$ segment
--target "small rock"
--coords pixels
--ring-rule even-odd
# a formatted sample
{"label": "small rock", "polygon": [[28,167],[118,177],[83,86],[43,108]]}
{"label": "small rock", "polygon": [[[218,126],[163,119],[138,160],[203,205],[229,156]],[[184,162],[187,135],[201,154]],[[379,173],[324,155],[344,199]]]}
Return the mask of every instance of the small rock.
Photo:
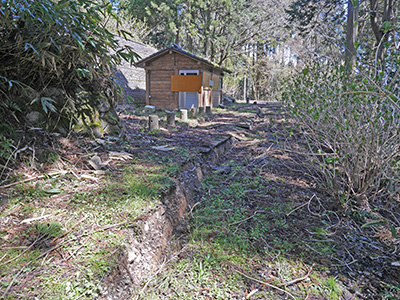
{"label": "small rock", "polygon": [[231,173],[231,166],[229,165],[225,166],[222,166],[217,168],[216,172],[218,173],[227,174]]}
{"label": "small rock", "polygon": [[146,105],[145,108],[145,112],[148,113],[154,113],[155,111],[155,106],[150,105]]}
{"label": "small rock", "polygon": [[132,263],[135,259],[136,258],[136,254],[133,252],[128,252],[128,263]]}
{"label": "small rock", "polygon": [[28,122],[29,123],[33,125],[39,123],[40,119],[41,116],[39,112],[35,111],[31,112],[26,115],[26,118]]}

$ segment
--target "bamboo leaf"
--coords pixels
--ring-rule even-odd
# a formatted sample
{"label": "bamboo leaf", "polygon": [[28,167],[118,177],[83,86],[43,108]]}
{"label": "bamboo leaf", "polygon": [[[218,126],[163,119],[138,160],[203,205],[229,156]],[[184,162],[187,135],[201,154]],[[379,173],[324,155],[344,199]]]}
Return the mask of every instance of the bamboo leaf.
{"label": "bamboo leaf", "polygon": [[40,57],[40,55],[38,51],[29,43],[25,43],[25,50],[29,50],[27,49],[30,48],[36,53],[37,57]]}
{"label": "bamboo leaf", "polygon": [[374,220],[372,221],[371,221],[361,226],[361,228],[363,228],[371,226],[383,225],[389,223],[385,220]]}
{"label": "bamboo leaf", "polygon": [[51,194],[53,195],[62,193],[62,190],[58,188],[52,188],[54,189],[49,189],[45,191],[47,194]]}
{"label": "bamboo leaf", "polygon": [[393,239],[397,238],[397,230],[395,226],[391,225],[390,227],[392,236],[392,238],[395,238]]}
{"label": "bamboo leaf", "polygon": [[56,109],[52,103],[53,103],[57,102],[55,100],[48,97],[41,97],[41,101],[42,107],[45,113],[48,113],[48,109],[49,110],[53,112],[56,112]]}

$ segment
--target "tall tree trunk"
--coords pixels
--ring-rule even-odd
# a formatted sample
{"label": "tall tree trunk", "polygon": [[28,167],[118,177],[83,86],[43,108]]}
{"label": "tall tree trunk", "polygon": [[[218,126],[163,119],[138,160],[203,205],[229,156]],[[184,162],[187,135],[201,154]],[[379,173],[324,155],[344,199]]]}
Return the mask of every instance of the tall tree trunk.
{"label": "tall tree trunk", "polygon": [[193,39],[191,35],[189,34],[191,33],[187,33],[187,49],[189,52],[193,52]]}
{"label": "tall tree trunk", "polygon": [[[348,0],[347,17],[346,41],[345,54],[345,63],[348,68],[355,65],[356,55],[356,50],[354,44],[357,40],[358,26],[358,16],[359,4],[358,0],[352,1],[354,0]],[[356,6],[353,5],[356,4]]]}
{"label": "tall tree trunk", "polygon": [[249,99],[247,97],[247,77],[245,74],[244,79],[244,87],[243,94],[244,100],[247,102],[245,103],[249,103]]}
{"label": "tall tree trunk", "polygon": [[179,27],[176,33],[174,43],[178,45],[179,45],[180,41],[179,32],[180,34],[180,32]]}
{"label": "tall tree trunk", "polygon": [[385,22],[390,22],[391,16],[393,9],[393,4],[394,0],[383,0],[383,8],[382,19],[381,24],[379,24],[378,17],[378,0],[370,0],[370,18],[371,26],[375,36],[376,40],[376,60],[380,62],[383,69],[384,61],[384,55],[385,45],[388,40],[389,36],[389,32],[385,32],[384,27]]}

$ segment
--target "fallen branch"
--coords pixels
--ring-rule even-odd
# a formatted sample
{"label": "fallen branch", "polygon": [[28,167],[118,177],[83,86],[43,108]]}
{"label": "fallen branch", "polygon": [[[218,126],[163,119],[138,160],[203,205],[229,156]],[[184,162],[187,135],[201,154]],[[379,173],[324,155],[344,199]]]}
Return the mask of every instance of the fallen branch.
{"label": "fallen branch", "polygon": [[185,215],[190,214],[192,218],[194,218],[193,213],[194,208],[198,205],[202,203],[202,201],[198,201],[200,202],[195,203],[191,208],[189,213],[188,213]]}
{"label": "fallen branch", "polygon": [[2,266],[19,258],[20,257],[30,249],[39,241],[44,237],[43,235],[38,238],[28,247],[18,255],[15,257],[4,262],[0,264],[0,266]]}
{"label": "fallen branch", "polygon": [[288,216],[297,210],[303,207],[308,205],[308,202],[307,202],[303,204],[293,209],[293,210],[286,214],[286,216]]}
{"label": "fallen branch", "polygon": [[48,250],[37,257],[37,259],[39,259],[45,256],[55,250],[62,246],[61,242],[60,244],[58,244]]}
{"label": "fallen branch", "polygon": [[[94,230],[94,232],[97,232],[106,230],[110,229],[114,227],[116,227],[127,224],[128,222],[129,221],[125,221],[120,223],[119,223],[106,226],[102,227],[98,229]],[[134,222],[138,220],[138,218],[135,219],[130,222]]]}
{"label": "fallen branch", "polygon": [[296,300],[296,298],[289,292],[285,290],[278,287],[279,286],[273,285],[268,283],[257,279],[249,276],[235,269],[234,270],[234,271],[245,277],[247,277],[246,278],[259,283],[267,286],[277,290],[285,293],[291,297]]}
{"label": "fallen branch", "polygon": [[0,175],[0,177],[1,179],[6,169],[10,170],[8,171],[13,170],[7,167],[9,163],[11,158],[17,150],[18,146],[19,148],[20,141],[19,141],[17,146],[13,152],[11,154],[6,162],[6,164],[4,166],[0,165],[3,167],[2,171]]}
{"label": "fallen branch", "polygon": [[307,207],[309,207],[311,200],[317,195],[313,194],[313,196],[305,203],[295,208],[290,212],[287,214],[285,215],[288,216],[294,212],[295,211],[307,205],[309,206]]}
{"label": "fallen branch", "polygon": [[18,184],[41,179],[48,177],[59,175],[64,175],[69,172],[65,171],[56,171],[58,172],[47,173],[49,174],[44,174],[36,176],[29,178],[23,179],[23,180],[12,183],[6,185],[0,186],[0,189],[5,189],[14,186]]}
{"label": "fallen branch", "polygon": [[38,217],[26,219],[22,221],[21,220],[21,224],[26,223],[31,223],[29,222],[40,220],[45,218],[50,217],[53,215],[49,214],[47,215],[46,215]]}
{"label": "fallen branch", "polygon": [[40,180],[38,179],[42,179],[46,176],[44,175],[37,175],[39,176],[35,176],[31,178],[27,178],[23,180],[12,183],[6,185],[0,186],[0,189],[4,189],[14,186],[18,184],[27,182],[32,181],[37,179]]}
{"label": "fallen branch", "polygon": [[92,237],[90,236],[88,236],[83,242],[81,246],[80,246],[72,253],[70,253],[69,257],[66,259],[65,260],[67,261],[74,257],[78,252],[80,249],[84,247],[86,242]]}
{"label": "fallen branch", "polygon": [[290,281],[278,284],[276,285],[279,287],[285,287],[295,284],[304,280],[308,278],[310,274],[313,269],[313,266],[311,266],[311,267],[306,275],[302,277],[294,279]]}
{"label": "fallen branch", "polygon": [[149,214],[145,214],[141,215],[132,220],[114,224],[106,226],[100,228],[95,230],[94,232],[97,232],[106,230],[110,229],[114,227],[116,227],[127,224],[128,223],[132,223],[136,222],[140,220],[143,221],[147,220],[150,216]]}
{"label": "fallen branch", "polygon": [[5,297],[18,277],[20,276],[23,271],[24,271],[25,267],[29,266],[32,262],[33,261],[29,261],[29,262],[22,266],[20,270],[14,277],[8,285],[7,289],[4,292],[1,297],[3,299],[5,299]]}
{"label": "fallen branch", "polygon": [[82,218],[76,223],[65,232],[59,237],[55,237],[51,242],[51,244],[53,244],[59,240],[60,239],[64,237],[71,232],[73,228],[74,228],[82,222],[88,217],[86,216]]}

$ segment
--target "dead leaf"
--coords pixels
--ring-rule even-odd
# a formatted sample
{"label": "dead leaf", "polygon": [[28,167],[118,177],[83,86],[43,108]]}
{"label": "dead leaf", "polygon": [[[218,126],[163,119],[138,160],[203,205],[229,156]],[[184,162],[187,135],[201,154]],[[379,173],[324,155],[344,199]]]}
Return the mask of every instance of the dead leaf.
{"label": "dead leaf", "polygon": [[164,145],[162,146],[153,146],[152,148],[156,150],[165,151],[169,151],[174,150],[174,147],[170,147],[169,149],[168,145]]}
{"label": "dead leaf", "polygon": [[133,158],[134,157],[130,154],[126,152],[110,152],[109,157],[111,159],[124,160],[122,161],[128,160],[132,160]]}
{"label": "dead leaf", "polygon": [[96,177],[85,174],[83,174],[82,176],[81,174],[81,178],[87,180],[96,181],[96,182],[98,181],[98,177],[97,179]]}

